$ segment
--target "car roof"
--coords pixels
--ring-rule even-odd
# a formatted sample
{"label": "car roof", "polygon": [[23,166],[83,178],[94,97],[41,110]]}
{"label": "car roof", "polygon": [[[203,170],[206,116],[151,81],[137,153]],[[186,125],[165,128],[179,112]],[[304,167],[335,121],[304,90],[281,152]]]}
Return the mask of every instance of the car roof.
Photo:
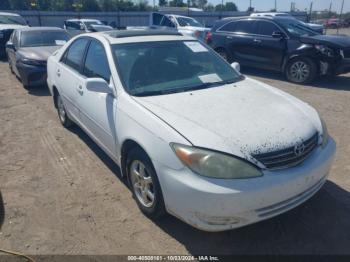
{"label": "car roof", "polygon": [[97,39],[102,36],[104,38],[111,44],[133,43],[142,42],[146,42],[169,41],[173,41],[196,40],[195,38],[188,36],[184,36],[176,31],[168,30],[154,30],[114,30],[105,32],[97,33],[91,33],[81,35],[89,36]]}
{"label": "car roof", "polygon": [[21,16],[19,14],[13,13],[4,12],[0,12],[0,15],[14,16]]}
{"label": "car roof", "polygon": [[68,21],[73,22],[77,21],[86,22],[97,22],[95,21],[102,22],[100,20],[96,19],[87,19],[81,18],[83,19],[69,19],[65,21]]}
{"label": "car roof", "polygon": [[64,29],[57,27],[26,27],[19,29],[19,30],[23,32],[30,31],[65,31]]}
{"label": "car roof", "polygon": [[282,12],[266,12],[262,13],[253,13],[249,16],[254,16],[252,17],[259,16],[281,16],[279,15],[286,16],[291,16],[290,14]]}

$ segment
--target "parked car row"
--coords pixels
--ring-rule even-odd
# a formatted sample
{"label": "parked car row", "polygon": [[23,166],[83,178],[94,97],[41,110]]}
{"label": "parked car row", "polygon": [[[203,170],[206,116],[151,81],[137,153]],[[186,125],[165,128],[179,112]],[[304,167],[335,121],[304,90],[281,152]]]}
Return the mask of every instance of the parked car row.
{"label": "parked car row", "polygon": [[[136,29],[132,30],[113,30],[104,32],[80,34],[72,38],[65,30],[57,28],[20,28],[13,32],[7,46],[10,67],[26,86],[41,83],[46,79],[60,123],[67,128],[74,124],[80,127],[120,166],[122,175],[127,179],[136,202],[142,212],[151,218],[156,219],[169,213],[200,229],[208,231],[221,231],[239,227],[270,218],[294,208],[310,198],[322,187],[328,176],[336,149],[335,141],[328,134],[326,125],[315,109],[296,98],[278,89],[241,75],[239,62],[244,66],[253,66],[285,72],[290,81],[301,83],[309,82],[317,75],[332,70],[345,72],[349,70],[348,49],[348,39],[321,35],[297,20],[286,17],[259,16],[255,17],[227,18],[217,22],[211,30],[206,33],[206,43],[195,33],[199,27],[193,26],[191,33],[183,33],[179,30]],[[160,29],[165,25],[160,22]]]}

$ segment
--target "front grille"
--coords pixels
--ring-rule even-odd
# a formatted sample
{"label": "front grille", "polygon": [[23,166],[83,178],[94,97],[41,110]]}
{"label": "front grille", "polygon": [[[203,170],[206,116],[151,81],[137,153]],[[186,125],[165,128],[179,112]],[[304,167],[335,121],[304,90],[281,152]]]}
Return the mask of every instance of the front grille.
{"label": "front grille", "polygon": [[295,146],[280,150],[266,153],[258,154],[253,154],[252,156],[261,163],[268,169],[278,169],[290,167],[295,166],[299,164],[305,160],[317,146],[318,142],[318,133],[316,132],[313,136],[299,144],[296,144]]}

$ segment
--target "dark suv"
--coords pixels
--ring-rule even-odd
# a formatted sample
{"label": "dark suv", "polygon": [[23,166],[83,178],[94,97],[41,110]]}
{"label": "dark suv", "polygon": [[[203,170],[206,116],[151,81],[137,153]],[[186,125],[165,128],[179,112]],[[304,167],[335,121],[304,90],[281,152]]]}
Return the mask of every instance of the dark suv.
{"label": "dark suv", "polygon": [[241,65],[284,72],[289,81],[302,84],[311,82],[319,75],[330,74],[335,75],[350,72],[350,37],[346,36],[322,35],[305,26],[303,23],[295,19],[280,17],[241,17],[239,18],[227,18],[216,22],[212,29],[206,36],[206,42],[223,57],[229,62],[238,61]]}

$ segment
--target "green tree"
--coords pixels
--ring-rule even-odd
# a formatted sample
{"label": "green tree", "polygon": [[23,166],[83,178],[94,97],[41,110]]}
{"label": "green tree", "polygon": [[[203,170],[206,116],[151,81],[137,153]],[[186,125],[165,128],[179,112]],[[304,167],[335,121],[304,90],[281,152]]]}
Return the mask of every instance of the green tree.
{"label": "green tree", "polygon": [[187,4],[184,3],[183,0],[173,0],[169,2],[169,6],[174,7],[183,7],[187,5]]}
{"label": "green tree", "polygon": [[166,6],[167,5],[167,1],[165,0],[159,0],[159,6]]}
{"label": "green tree", "polygon": [[99,11],[101,10],[98,2],[96,1],[98,0],[81,0],[82,8],[81,6],[81,11]]}
{"label": "green tree", "polygon": [[226,2],[225,7],[225,11],[238,11],[238,9],[235,3],[231,2]]}

